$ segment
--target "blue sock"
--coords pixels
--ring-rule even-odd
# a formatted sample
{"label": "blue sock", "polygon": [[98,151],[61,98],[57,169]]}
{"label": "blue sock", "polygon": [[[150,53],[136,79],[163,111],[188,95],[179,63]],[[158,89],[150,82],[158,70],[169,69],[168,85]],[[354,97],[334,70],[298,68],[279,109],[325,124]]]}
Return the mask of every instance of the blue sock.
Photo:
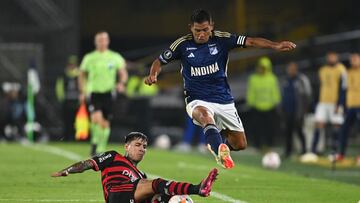
{"label": "blue sock", "polygon": [[311,151],[314,153],[317,153],[317,146],[319,141],[320,131],[317,127],[317,130],[316,128],[313,136],[313,139]]}
{"label": "blue sock", "polygon": [[204,129],[205,138],[207,143],[210,144],[211,148],[215,153],[216,155],[218,154],[218,150],[219,146],[222,142],[222,139],[218,129],[214,124],[208,124]]}

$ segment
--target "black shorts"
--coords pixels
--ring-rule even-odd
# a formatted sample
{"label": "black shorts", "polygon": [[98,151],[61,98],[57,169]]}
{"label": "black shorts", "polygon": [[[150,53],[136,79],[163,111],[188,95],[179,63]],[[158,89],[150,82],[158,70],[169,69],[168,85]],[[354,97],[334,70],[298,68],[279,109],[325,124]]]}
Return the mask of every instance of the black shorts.
{"label": "black shorts", "polygon": [[112,110],[112,105],[113,101],[112,94],[111,92],[108,92],[104,93],[91,93],[89,103],[89,112],[92,113],[96,111],[101,111],[103,115],[103,116],[106,120],[110,120],[112,116],[111,114]]}
{"label": "black shorts", "polygon": [[134,182],[125,183],[117,185],[112,186],[108,191],[108,194],[107,203],[135,203],[135,200],[134,196],[136,188],[140,180],[141,179],[139,179]]}

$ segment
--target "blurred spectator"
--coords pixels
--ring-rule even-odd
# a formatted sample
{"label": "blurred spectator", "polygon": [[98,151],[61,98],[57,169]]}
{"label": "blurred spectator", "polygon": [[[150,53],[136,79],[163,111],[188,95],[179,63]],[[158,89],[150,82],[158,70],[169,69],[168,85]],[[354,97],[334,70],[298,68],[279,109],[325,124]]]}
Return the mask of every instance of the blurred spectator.
{"label": "blurred spectator", "polygon": [[186,116],[186,124],[183,137],[182,140],[182,142],[176,145],[175,148],[175,149],[180,151],[187,152],[191,150],[191,146],[195,137],[197,137],[197,143],[198,141],[197,147],[198,151],[202,153],[205,153],[206,151],[205,136],[201,127],[194,124],[191,118],[187,115]]}
{"label": "blurred spectator", "polygon": [[143,133],[149,136],[149,141],[152,141],[151,131],[150,133],[151,125],[152,112],[150,104],[151,97],[156,96],[159,90],[158,85],[154,84],[151,86],[145,85],[144,81],[146,73],[144,67],[138,67],[136,70],[131,72],[128,81],[126,89],[126,94],[130,101],[129,103],[130,115],[134,115],[136,121],[142,120],[139,122],[135,122],[134,129]]}
{"label": "blurred spectator", "polygon": [[19,83],[15,83],[5,82],[2,86],[4,94],[4,107],[3,105],[5,115],[5,119],[2,128],[3,126],[3,134],[6,140],[18,140],[24,135],[25,113],[25,103],[24,99],[21,95],[21,86]]}
{"label": "blurred spectator", "polygon": [[252,109],[252,124],[251,126],[253,130],[255,142],[255,147],[259,149],[266,146],[268,147],[272,146],[273,142],[273,138],[275,130],[274,125],[274,118],[276,115],[276,106],[279,104],[281,95],[280,94],[277,77],[272,73],[272,63],[268,57],[261,57],[258,62],[255,73],[251,75],[248,82],[247,93],[247,103]]}
{"label": "blurred spectator", "polygon": [[146,85],[144,82],[146,74],[144,68],[137,68],[139,69],[132,74],[130,74],[127,85],[126,90],[126,95],[130,98],[140,97],[155,96],[158,92],[158,85],[155,84],[151,86]]}
{"label": "blurred spectator", "polygon": [[286,126],[285,130],[286,140],[285,152],[284,156],[289,157],[292,152],[293,144],[292,146],[293,141],[292,137],[294,132],[296,133],[299,138],[301,145],[301,154],[304,154],[306,152],[305,137],[303,131],[304,117],[307,112],[309,106],[311,102],[311,88],[309,80],[307,76],[303,74],[298,72],[298,65],[294,62],[290,62],[287,66],[287,76],[285,80],[282,85],[282,110],[285,121]]}
{"label": "blurred spectator", "polygon": [[343,97],[342,104],[346,104],[346,108],[345,121],[342,127],[342,131],[340,139],[340,145],[339,154],[337,157],[338,160],[342,160],[346,153],[347,143],[349,130],[356,120],[360,126],[360,55],[357,53],[351,55],[350,60],[350,68],[347,73],[346,97]]}
{"label": "blurred spectator", "polygon": [[68,58],[68,61],[64,71],[63,75],[57,79],[56,86],[56,94],[58,101],[62,103],[62,108],[64,128],[63,136],[65,141],[74,140],[75,132],[74,126],[75,118],[76,113],[79,107],[79,97],[78,78],[79,74],[78,61],[76,56],[73,55]]}
{"label": "blurred spectator", "polygon": [[320,87],[320,92],[319,101],[316,108],[315,117],[316,126],[312,143],[312,147],[311,149],[313,153],[318,153],[317,148],[318,143],[320,134],[320,131],[325,129],[325,125],[329,122],[332,126],[332,142],[333,148],[337,145],[335,144],[339,134],[341,124],[343,123],[343,112],[341,108],[337,108],[340,101],[341,93],[340,95],[341,86],[345,85],[346,77],[346,69],[344,65],[338,61],[338,57],[337,53],[331,51],[327,53],[327,64],[323,66],[319,69]]}

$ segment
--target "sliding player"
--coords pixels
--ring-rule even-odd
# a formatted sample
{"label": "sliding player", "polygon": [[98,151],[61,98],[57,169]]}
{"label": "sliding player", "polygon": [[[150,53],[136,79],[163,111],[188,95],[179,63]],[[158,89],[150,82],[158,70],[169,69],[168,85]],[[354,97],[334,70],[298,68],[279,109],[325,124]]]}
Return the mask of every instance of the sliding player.
{"label": "sliding player", "polygon": [[136,203],[134,202],[150,203],[152,198],[156,195],[162,199],[160,201],[157,197],[157,202],[167,202],[171,196],[188,194],[189,195],[193,195],[193,194],[205,197],[209,196],[213,182],[214,182],[218,174],[217,169],[213,169],[206,178],[202,180],[200,184],[195,185],[190,183],[170,181],[159,178],[152,180],[146,179],[146,174],[142,172],[137,168],[137,164],[142,160],[146,152],[147,142],[147,138],[143,133],[133,132],[126,136],[125,143],[125,148],[126,152],[124,156],[114,151],[109,151],[98,155],[90,159],[76,163],[58,172],[52,174],[53,177],[69,176],[69,174],[80,173],[90,169],[97,171],[101,170],[103,190],[106,203],[131,202]]}

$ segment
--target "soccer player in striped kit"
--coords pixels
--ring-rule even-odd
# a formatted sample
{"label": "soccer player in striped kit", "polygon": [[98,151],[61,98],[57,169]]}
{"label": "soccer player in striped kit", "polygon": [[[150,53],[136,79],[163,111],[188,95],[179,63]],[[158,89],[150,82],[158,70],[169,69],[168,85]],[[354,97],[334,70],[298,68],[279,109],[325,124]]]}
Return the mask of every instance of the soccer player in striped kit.
{"label": "soccer player in striped kit", "polygon": [[97,171],[101,171],[103,191],[106,203],[154,203],[166,203],[173,195],[198,195],[204,197],[206,197],[210,195],[212,185],[218,174],[216,169],[211,170],[208,176],[202,180],[199,184],[194,184],[183,182],[170,181],[159,178],[152,180],[147,179],[146,174],[141,171],[137,168],[137,164],[142,160],[146,152],[147,142],[147,136],[139,132],[132,132],[125,137],[125,150],[126,152],[124,156],[114,151],[109,151],[97,155],[90,159],[76,163],[58,172],[53,173],[51,176],[56,177],[68,176],[69,174],[80,173],[90,169]]}
{"label": "soccer player in striped kit", "polygon": [[[216,161],[225,168],[230,168],[234,167],[234,163],[230,155],[230,150],[236,151],[245,149],[247,145],[244,129],[235,107],[234,102],[227,79],[227,74],[228,54],[231,49],[248,47],[269,48],[279,51],[289,51],[294,49],[296,45],[290,41],[275,42],[262,38],[255,38],[218,31],[214,31],[214,23],[210,14],[205,10],[199,9],[194,11],[191,17],[190,27],[191,33],[179,38],[153,62],[149,75],[145,81],[146,84],[150,85],[157,82],[157,77],[161,70],[161,66],[175,60],[181,60],[181,71],[184,81],[185,96],[187,113],[193,119],[194,123],[203,127],[204,132],[207,144],[210,151],[215,157]],[[226,140],[222,140],[221,134],[225,136]]]}

